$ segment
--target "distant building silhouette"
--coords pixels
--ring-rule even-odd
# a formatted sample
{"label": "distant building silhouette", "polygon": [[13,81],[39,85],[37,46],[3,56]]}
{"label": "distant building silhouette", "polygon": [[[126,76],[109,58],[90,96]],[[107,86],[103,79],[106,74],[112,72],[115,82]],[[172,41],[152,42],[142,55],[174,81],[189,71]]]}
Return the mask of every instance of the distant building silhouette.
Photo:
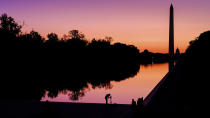
{"label": "distant building silhouette", "polygon": [[174,56],[174,58],[177,62],[181,54],[179,48],[178,49],[177,47],[176,52]]}
{"label": "distant building silhouette", "polygon": [[174,65],[174,9],[172,4],[171,3],[170,10],[170,16],[169,31],[169,71],[171,71]]}
{"label": "distant building silhouette", "polygon": [[179,56],[180,55],[180,51],[178,47],[176,50],[176,51],[175,55]]}

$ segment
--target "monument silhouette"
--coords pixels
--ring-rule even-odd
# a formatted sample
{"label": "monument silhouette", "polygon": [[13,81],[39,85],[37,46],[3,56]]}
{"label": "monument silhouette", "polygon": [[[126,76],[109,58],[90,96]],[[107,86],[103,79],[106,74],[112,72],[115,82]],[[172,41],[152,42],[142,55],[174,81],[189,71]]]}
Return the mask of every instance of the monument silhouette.
{"label": "monument silhouette", "polygon": [[170,10],[170,19],[169,23],[170,21],[169,26],[169,71],[171,71],[173,69],[174,65],[174,9],[172,4],[171,3]]}

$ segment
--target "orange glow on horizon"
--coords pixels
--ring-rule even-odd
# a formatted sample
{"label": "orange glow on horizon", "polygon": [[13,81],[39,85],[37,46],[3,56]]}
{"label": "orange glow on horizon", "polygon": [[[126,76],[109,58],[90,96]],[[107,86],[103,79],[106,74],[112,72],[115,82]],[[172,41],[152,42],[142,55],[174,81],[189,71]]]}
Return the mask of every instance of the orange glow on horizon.
{"label": "orange glow on horizon", "polygon": [[53,2],[50,0],[38,0],[34,1],[22,0],[18,0],[10,1],[4,0],[0,5],[0,14],[5,13],[15,18],[19,23],[26,22],[23,28],[23,32],[29,32],[33,29],[41,33],[44,38],[47,34],[53,32],[58,33],[60,38],[69,31],[75,29],[77,29],[85,34],[87,39],[90,40],[93,38],[103,38],[106,36],[112,36],[115,42],[120,42],[134,45],[140,49],[140,51],[147,49],[152,52],[168,53],[169,27],[169,8],[171,3],[174,3],[175,33],[175,48],[179,48],[184,53],[190,41],[198,37],[201,33],[210,29],[210,18],[209,14],[210,10],[209,5],[209,0],[190,0],[190,2],[187,0],[163,0],[159,1],[155,0],[102,0],[99,1],[95,0],[54,0]]}

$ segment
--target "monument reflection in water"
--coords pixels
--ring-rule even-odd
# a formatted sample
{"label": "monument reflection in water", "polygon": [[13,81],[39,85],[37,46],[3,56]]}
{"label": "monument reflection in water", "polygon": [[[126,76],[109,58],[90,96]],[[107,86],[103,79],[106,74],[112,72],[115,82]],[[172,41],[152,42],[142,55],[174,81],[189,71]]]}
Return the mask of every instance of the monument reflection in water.
{"label": "monument reflection in water", "polygon": [[112,96],[112,103],[123,104],[130,104],[132,99],[138,100],[136,99],[141,97],[145,98],[150,92],[158,83],[165,75],[168,71],[168,63],[163,63],[165,64],[160,64],[146,65],[148,66],[142,65],[141,64],[140,69],[136,75],[132,77],[129,77],[123,80],[119,81],[111,81],[109,85],[108,83],[107,86],[102,86],[94,87],[92,88],[91,84],[87,84],[89,85],[83,89],[83,94],[78,97],[78,100],[72,100],[72,91],[67,91],[69,90],[63,91],[59,91],[58,95],[53,97],[50,97],[46,94],[42,99],[42,101],[46,101],[46,100],[58,102],[71,102],[92,103],[105,103],[105,99],[104,98],[107,93],[110,93]]}

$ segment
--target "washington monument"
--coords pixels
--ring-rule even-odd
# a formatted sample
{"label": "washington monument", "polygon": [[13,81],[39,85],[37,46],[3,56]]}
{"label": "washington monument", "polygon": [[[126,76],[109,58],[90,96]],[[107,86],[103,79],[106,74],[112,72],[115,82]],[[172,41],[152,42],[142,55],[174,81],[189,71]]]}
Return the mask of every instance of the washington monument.
{"label": "washington monument", "polygon": [[169,31],[169,69],[170,71],[173,67],[174,63],[174,9],[172,4],[171,3],[170,10],[170,16]]}

